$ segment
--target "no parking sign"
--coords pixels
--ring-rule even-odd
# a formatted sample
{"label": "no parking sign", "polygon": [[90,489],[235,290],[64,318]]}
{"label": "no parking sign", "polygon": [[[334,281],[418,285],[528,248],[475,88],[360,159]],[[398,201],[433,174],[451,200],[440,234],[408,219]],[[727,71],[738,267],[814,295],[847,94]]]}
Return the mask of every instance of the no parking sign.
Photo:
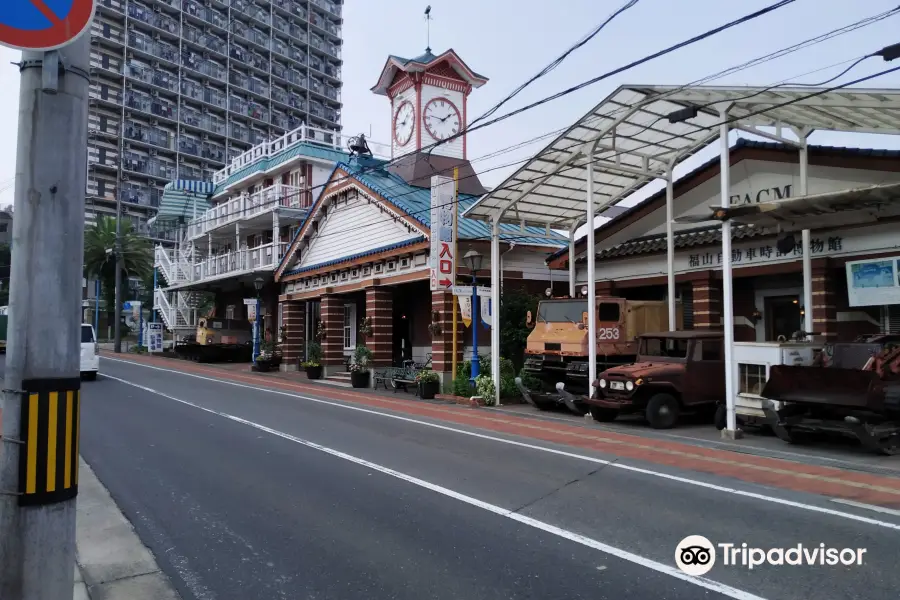
{"label": "no parking sign", "polygon": [[57,49],[75,40],[89,28],[93,18],[96,0],[0,0],[0,44],[18,49],[39,51]]}

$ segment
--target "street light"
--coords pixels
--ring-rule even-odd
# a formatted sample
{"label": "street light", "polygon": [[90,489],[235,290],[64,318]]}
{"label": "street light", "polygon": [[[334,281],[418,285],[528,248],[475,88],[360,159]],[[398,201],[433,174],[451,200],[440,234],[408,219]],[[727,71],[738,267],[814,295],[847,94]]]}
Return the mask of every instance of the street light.
{"label": "street light", "polygon": [[477,283],[477,273],[482,266],[483,256],[475,250],[470,250],[464,255],[463,260],[470,270],[472,275],[472,312],[473,334],[473,354],[471,362],[471,380],[473,383],[480,373],[480,360],[478,354],[478,335],[477,335],[480,313],[478,304]]}
{"label": "street light", "polygon": [[260,312],[260,293],[265,283],[264,279],[258,276],[253,282],[256,293],[256,304],[254,325],[253,348],[253,365],[257,365],[257,358],[259,354],[260,342],[261,317]]}

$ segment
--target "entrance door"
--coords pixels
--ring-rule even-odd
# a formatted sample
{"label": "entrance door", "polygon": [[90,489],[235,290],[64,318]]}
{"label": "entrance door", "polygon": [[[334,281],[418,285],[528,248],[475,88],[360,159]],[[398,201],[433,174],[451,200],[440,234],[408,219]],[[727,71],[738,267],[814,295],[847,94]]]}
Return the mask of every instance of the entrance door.
{"label": "entrance door", "polygon": [[789,340],[794,333],[802,329],[803,319],[801,313],[799,299],[795,296],[782,296],[766,298],[766,304],[767,340],[774,341],[781,336]]}
{"label": "entrance door", "polygon": [[315,336],[321,321],[321,306],[320,301],[307,301],[305,314],[306,316],[305,328],[306,334],[306,355],[303,360],[308,360],[308,352],[309,344],[316,340]]}

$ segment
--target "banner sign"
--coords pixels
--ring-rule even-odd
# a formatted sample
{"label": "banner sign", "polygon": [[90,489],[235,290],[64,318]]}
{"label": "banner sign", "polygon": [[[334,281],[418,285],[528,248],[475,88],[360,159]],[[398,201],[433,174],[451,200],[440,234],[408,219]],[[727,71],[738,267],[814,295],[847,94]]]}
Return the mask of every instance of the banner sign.
{"label": "banner sign", "polygon": [[846,263],[846,270],[849,306],[873,306],[895,304],[900,304],[900,256],[894,256],[868,260],[854,261]]}
{"label": "banner sign", "polygon": [[460,306],[460,311],[462,320],[465,326],[469,327],[472,321],[472,299],[471,294],[467,296],[457,296]]}
{"label": "banner sign", "polygon": [[430,231],[431,244],[430,259],[430,278],[432,291],[446,290],[452,287],[456,281],[455,232],[455,226],[457,215],[457,208],[455,196],[455,184],[452,177],[438,176],[433,176],[431,182],[431,208]]}
{"label": "banner sign", "polygon": [[491,311],[492,299],[490,296],[486,295],[482,297],[479,289],[479,295],[480,315],[484,326],[489,328],[491,325]]}
{"label": "banner sign", "polygon": [[163,352],[163,323],[147,323],[148,333],[148,348],[150,353]]}

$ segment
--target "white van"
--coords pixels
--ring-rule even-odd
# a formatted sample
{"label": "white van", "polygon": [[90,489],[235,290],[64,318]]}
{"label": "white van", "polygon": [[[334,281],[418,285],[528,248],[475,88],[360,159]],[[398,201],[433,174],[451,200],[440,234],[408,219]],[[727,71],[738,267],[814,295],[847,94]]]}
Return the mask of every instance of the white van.
{"label": "white van", "polygon": [[99,347],[97,343],[94,329],[92,325],[88,324],[82,324],[81,329],[80,371],[82,378],[89,380],[95,380],[99,371]]}

